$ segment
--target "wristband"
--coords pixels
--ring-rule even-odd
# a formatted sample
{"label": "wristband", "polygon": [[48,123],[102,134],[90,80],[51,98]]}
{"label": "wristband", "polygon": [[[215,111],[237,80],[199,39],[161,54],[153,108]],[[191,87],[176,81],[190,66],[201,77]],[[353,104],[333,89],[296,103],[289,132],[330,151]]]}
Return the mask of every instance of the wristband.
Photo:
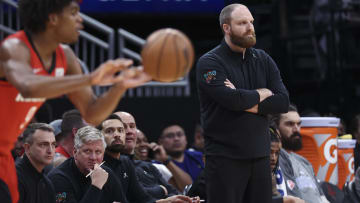
{"label": "wristband", "polygon": [[163,165],[167,166],[171,160],[172,159],[168,157],[163,163]]}

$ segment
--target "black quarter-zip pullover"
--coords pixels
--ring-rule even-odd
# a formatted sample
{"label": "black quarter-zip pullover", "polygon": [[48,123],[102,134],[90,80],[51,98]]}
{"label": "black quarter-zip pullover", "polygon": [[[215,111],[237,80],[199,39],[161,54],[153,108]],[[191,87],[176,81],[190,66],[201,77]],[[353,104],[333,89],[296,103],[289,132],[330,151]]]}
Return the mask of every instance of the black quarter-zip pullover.
{"label": "black quarter-zip pullover", "polygon": [[[230,158],[241,159],[256,158],[268,156],[270,152],[270,139],[268,127],[269,127],[266,115],[271,114],[283,113],[287,112],[289,104],[289,98],[288,93],[282,81],[279,70],[271,57],[262,50],[252,48],[246,49],[244,57],[242,53],[232,51],[223,39],[221,44],[201,57],[198,61],[197,66],[197,84],[200,103],[201,118],[201,122],[204,129],[205,141],[205,150],[207,155],[224,156]],[[259,103],[260,97],[256,89],[266,88],[271,90],[274,95]],[[251,113],[244,111],[258,104],[258,114]],[[236,89],[232,89],[225,86],[224,82],[227,78],[234,85]]]}
{"label": "black quarter-zip pullover", "polygon": [[54,188],[51,182],[48,178],[43,171],[41,173],[37,171],[31,163],[29,159],[25,153],[23,158],[16,162],[16,169],[18,178],[19,198],[19,203],[55,203],[55,193]]}

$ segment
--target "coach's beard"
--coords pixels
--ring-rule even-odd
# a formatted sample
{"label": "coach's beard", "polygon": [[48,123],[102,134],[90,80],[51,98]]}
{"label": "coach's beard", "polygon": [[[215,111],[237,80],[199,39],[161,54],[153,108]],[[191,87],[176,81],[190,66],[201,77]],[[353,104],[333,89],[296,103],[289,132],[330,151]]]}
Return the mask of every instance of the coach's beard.
{"label": "coach's beard", "polygon": [[248,48],[253,47],[256,43],[256,36],[254,32],[251,34],[247,34],[247,35],[243,37],[238,36],[234,35],[231,31],[230,37],[230,41],[237,46],[244,48]]}

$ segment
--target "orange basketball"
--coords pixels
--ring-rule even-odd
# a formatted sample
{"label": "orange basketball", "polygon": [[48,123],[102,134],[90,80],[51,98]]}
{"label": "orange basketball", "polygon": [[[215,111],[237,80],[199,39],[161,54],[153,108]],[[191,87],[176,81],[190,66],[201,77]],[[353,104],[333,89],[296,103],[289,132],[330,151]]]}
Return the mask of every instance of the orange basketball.
{"label": "orange basketball", "polygon": [[156,31],[149,35],[147,39],[146,43],[142,50],[141,54],[142,58],[142,63],[144,67],[144,71],[150,75],[154,80],[162,82],[170,82],[175,81],[179,79],[189,72],[193,64],[194,58],[194,51],[193,46],[191,42],[185,34],[178,30],[170,28],[164,28]]}

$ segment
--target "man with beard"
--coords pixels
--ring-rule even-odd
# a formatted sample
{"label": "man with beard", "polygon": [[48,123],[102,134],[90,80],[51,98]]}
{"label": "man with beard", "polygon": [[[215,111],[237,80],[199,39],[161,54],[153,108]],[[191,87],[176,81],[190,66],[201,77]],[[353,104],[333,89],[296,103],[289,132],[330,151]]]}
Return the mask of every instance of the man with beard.
{"label": "man with beard", "polygon": [[221,28],[224,35],[224,39],[221,44],[201,57],[198,61],[197,68],[197,84],[200,102],[201,120],[205,138],[207,199],[211,203],[240,203],[244,202],[251,203],[261,202],[266,203],[271,202],[270,146],[269,127],[267,115],[287,112],[289,102],[288,93],[281,79],[279,70],[271,57],[262,50],[252,48],[256,43],[256,39],[252,15],[246,6],[239,4],[231,4],[222,9],[219,18]]}
{"label": "man with beard", "polygon": [[[124,150],[125,146],[126,135],[125,126],[120,117],[115,114],[111,114],[109,118],[102,122],[102,123],[98,128],[102,133],[104,135],[107,146],[106,151],[104,157],[105,165],[112,169],[120,180],[122,184],[127,198],[129,202],[144,203],[156,202],[144,189],[140,184],[137,178],[136,173],[134,166],[131,161],[127,156],[121,156],[121,152]],[[174,202],[179,203],[192,202],[192,199],[188,197],[179,195],[162,199],[158,198],[157,203],[170,203]],[[164,187],[160,187],[161,191],[164,188],[164,193],[167,193],[167,189]]]}
{"label": "man with beard", "polygon": [[282,149],[280,150],[279,165],[282,173],[283,173],[286,186],[287,194],[298,197],[304,200],[308,203],[323,203],[328,202],[322,190],[314,173],[311,163],[303,157],[295,153],[302,148],[302,138],[300,132],[301,124],[301,120],[295,105],[290,105],[287,113],[275,115],[273,119],[280,134],[282,143]]}
{"label": "man with beard", "polygon": [[[164,164],[168,170],[172,173],[172,177],[169,181],[169,183],[176,187],[179,191],[183,191],[186,185],[192,184],[192,180],[189,174],[185,172],[173,162],[169,158],[163,146],[151,143],[149,147],[155,152],[155,157],[157,157],[157,160]],[[126,135],[124,154],[127,154],[132,160],[134,155],[134,150],[136,146],[137,133],[136,132],[137,129],[135,119],[130,113],[126,112],[119,111],[114,113],[120,117],[124,124]]]}

